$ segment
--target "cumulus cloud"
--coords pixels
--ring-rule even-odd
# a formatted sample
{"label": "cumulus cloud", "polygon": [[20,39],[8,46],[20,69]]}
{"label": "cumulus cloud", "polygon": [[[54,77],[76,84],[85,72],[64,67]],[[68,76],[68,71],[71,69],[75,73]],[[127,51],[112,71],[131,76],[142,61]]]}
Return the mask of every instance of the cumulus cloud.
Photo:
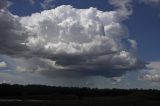
{"label": "cumulus cloud", "polygon": [[121,22],[128,17],[132,12],[130,5],[130,0],[125,0],[122,2],[114,0],[109,2],[118,8],[114,11],[109,11],[103,12],[95,8],[83,9],[76,9],[71,6],[67,6],[63,5],[58,7],[54,9],[42,11],[41,13],[35,13],[30,16],[21,17],[13,15],[9,11],[1,10],[0,15],[0,30],[1,34],[0,45],[0,53],[9,55],[9,56],[13,57],[17,64],[17,70],[21,72],[29,72],[40,73],[47,76],[54,77],[62,76],[65,77],[99,76],[110,77],[118,77],[126,73],[126,71],[139,69],[145,67],[145,63],[142,62],[135,54],[135,52],[131,53],[122,41],[125,41],[131,44],[128,48],[134,50],[135,46],[135,42],[129,38],[128,34],[127,29]]}
{"label": "cumulus cloud", "polygon": [[46,10],[47,9],[51,9],[55,7],[54,2],[56,1],[54,0],[44,0],[43,3],[40,4],[42,8]]}

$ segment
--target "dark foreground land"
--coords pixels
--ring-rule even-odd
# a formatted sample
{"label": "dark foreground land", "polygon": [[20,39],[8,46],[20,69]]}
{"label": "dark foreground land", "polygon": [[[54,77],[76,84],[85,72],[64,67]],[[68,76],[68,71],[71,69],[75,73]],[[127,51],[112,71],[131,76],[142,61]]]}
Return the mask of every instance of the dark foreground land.
{"label": "dark foreground land", "polygon": [[55,87],[51,86],[33,85],[17,85],[1,84],[0,87],[0,106],[160,106],[160,91],[158,90],[144,90],[132,89],[128,90],[120,89],[97,89],[83,88],[69,87],[71,88],[65,87]]}

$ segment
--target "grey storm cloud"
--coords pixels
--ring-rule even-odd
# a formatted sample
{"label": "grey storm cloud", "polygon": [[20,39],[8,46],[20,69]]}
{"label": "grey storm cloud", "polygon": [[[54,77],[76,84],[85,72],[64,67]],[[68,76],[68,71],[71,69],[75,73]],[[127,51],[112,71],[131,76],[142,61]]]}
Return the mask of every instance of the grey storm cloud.
{"label": "grey storm cloud", "polygon": [[[130,52],[136,50],[136,41],[130,39],[128,33],[127,29],[122,23],[128,16],[132,14],[132,8],[131,10],[130,0],[119,1],[117,0],[113,0],[109,2],[118,8],[114,11],[106,11],[104,12],[91,7],[88,9],[76,9],[71,6],[67,5],[63,5],[58,7],[54,9],[42,11],[41,13],[34,13],[30,16],[21,17],[14,15],[7,10],[3,9],[0,10],[0,53],[11,56],[15,61],[17,65],[17,71],[21,72],[25,72],[38,73],[51,77],[73,77],[94,76],[115,77],[119,77],[127,72],[127,71],[140,69],[145,67],[145,63],[143,62],[137,57],[136,52]],[[123,42],[124,40],[130,44],[130,48],[126,48],[126,46]]]}
{"label": "grey storm cloud", "polygon": [[0,37],[1,35],[0,44],[1,45],[0,48],[2,50],[0,50],[2,54],[15,55],[16,55],[21,52],[24,51],[25,47],[22,43],[23,43],[25,39],[23,35],[24,35],[23,28],[22,29],[21,25],[18,20],[18,16],[15,16],[11,14],[8,10],[5,10],[1,9],[0,12]]}

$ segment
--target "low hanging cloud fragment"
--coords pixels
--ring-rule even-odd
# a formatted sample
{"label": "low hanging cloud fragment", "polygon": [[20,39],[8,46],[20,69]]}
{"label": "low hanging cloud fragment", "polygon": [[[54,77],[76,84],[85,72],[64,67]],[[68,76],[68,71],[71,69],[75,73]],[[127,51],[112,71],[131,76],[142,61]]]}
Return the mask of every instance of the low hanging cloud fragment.
{"label": "low hanging cloud fragment", "polygon": [[0,61],[0,68],[6,68],[7,66],[7,64],[6,63],[2,61],[1,63]]}
{"label": "low hanging cloud fragment", "polygon": [[160,80],[160,62],[151,62],[151,63],[147,65],[147,69],[141,71],[140,78],[142,80],[154,82],[158,82],[159,84]]}
{"label": "low hanging cloud fragment", "polygon": [[[1,35],[0,44],[0,53],[11,56],[16,61],[17,65],[17,70],[21,72],[28,72],[39,73],[53,78],[58,77],[74,77],[95,76],[114,77],[118,77],[126,73],[126,71],[135,70],[145,68],[145,63],[140,60],[136,55],[134,51],[133,53],[129,50],[131,49],[135,50],[135,46],[136,42],[132,40],[128,37],[128,33],[126,28],[121,22],[128,17],[132,12],[129,4],[131,0],[125,0],[125,2],[119,2],[115,0],[117,2],[110,2],[114,5],[119,8],[114,11],[108,11],[104,12],[92,7],[88,9],[77,9],[70,6],[63,5],[58,7],[54,9],[42,11],[41,13],[35,13],[30,16],[22,17],[16,16],[11,13],[7,10],[1,9],[0,12],[0,31]],[[126,46],[123,42],[124,40],[130,44],[130,49],[126,48]]]}

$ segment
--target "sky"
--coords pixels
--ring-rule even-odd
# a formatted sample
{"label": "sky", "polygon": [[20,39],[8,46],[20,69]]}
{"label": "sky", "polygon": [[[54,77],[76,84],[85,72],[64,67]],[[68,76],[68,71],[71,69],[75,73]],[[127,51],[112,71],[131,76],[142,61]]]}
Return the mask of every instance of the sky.
{"label": "sky", "polygon": [[73,86],[80,87],[103,88],[122,88],[127,89],[132,88],[155,89],[160,89],[160,47],[159,49],[160,41],[160,0],[18,0],[0,0],[0,83],[37,84],[42,84],[58,86]]}

